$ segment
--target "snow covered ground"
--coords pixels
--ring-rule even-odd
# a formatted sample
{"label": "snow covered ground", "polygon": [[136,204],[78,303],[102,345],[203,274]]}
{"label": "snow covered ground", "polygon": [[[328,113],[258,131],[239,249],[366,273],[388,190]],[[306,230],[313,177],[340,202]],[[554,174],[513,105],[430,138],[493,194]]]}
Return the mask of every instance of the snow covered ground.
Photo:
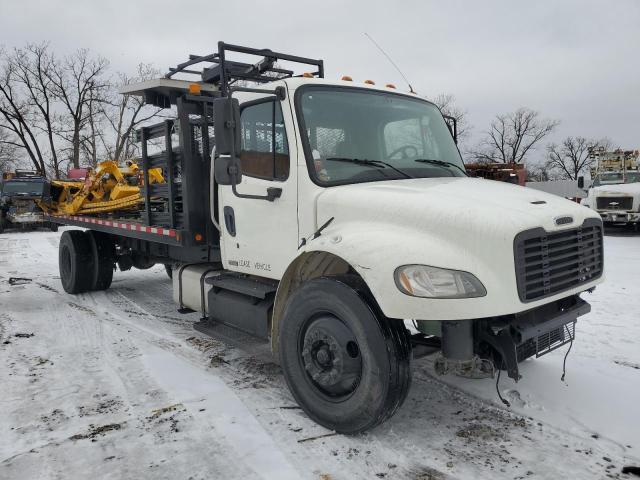
{"label": "snow covered ground", "polygon": [[60,289],[57,267],[58,234],[46,232],[0,234],[0,479],[74,478],[261,479],[472,479],[631,478],[620,473],[623,466],[640,466],[640,235],[608,236],[605,241],[607,282],[587,297],[594,310],[578,322],[576,341],[568,358],[565,382],[560,381],[564,348],[523,365],[523,380],[517,385],[503,375],[500,388],[513,405],[509,410],[498,403],[493,380],[467,380],[434,376],[430,358],[415,361],[414,383],[408,399],[397,415],[376,430],[357,437],[335,435],[310,421],[296,406],[285,385],[278,365],[196,333],[191,326],[198,314],[179,315],[171,300],[171,285],[161,266],[147,271],[116,272],[111,290],[69,297]]}

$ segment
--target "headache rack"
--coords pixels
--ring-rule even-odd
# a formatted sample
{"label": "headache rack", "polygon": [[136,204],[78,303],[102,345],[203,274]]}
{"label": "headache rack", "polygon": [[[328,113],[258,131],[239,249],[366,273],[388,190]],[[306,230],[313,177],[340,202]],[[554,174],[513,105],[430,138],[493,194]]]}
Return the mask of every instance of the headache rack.
{"label": "headache rack", "polygon": [[[165,77],[169,79],[178,74],[185,74],[193,78],[194,75],[199,77],[198,82],[217,85],[222,96],[226,96],[234,85],[240,80],[258,83],[265,83],[280,79],[303,75],[324,78],[324,69],[323,60],[303,57],[276,52],[269,49],[259,49],[218,42],[218,52],[207,55],[190,55],[189,60],[169,69]],[[314,66],[317,70],[296,75],[293,70],[282,68],[278,65],[278,61]],[[230,51],[254,57],[262,57],[258,62],[250,63],[228,60],[227,55]],[[198,66],[202,67],[202,71],[194,68]]]}

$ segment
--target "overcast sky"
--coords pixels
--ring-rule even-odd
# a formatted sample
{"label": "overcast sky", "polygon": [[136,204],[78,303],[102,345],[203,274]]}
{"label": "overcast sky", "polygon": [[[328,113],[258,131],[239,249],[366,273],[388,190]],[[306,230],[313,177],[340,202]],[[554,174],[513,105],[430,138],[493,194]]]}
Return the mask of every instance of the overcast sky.
{"label": "overcast sky", "polygon": [[431,96],[441,93],[454,93],[459,106],[467,110],[473,128],[473,140],[477,141],[495,114],[526,106],[539,111],[546,117],[562,120],[555,139],[570,135],[608,137],[624,148],[640,148],[640,0],[465,1],[314,1],[237,1],[233,2],[161,0],[0,0],[0,44],[10,47],[47,40],[57,52],[66,52],[84,46],[108,58],[115,69],[133,73],[138,62],[150,62],[163,70],[186,59],[189,53],[204,54],[214,51],[218,40],[324,59],[328,79],[348,74],[356,80],[372,79],[382,83],[393,82],[405,89],[400,76],[363,34],[367,31],[395,60],[420,94]]}

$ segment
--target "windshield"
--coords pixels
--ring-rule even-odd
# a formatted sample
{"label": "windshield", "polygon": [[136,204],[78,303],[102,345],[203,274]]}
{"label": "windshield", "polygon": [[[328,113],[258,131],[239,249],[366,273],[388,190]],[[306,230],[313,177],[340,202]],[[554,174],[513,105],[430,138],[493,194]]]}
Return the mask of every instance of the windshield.
{"label": "windshield", "polygon": [[631,183],[635,183],[640,182],[640,172],[627,172],[623,174],[622,172],[612,172],[608,173],[602,173],[597,176],[592,185],[597,187],[597,186],[614,184]]}
{"label": "windshield", "polygon": [[316,182],[324,186],[395,179],[413,178],[465,176],[464,165],[451,135],[439,110],[428,102],[395,94],[353,88],[331,87],[307,87],[300,90],[297,96],[297,104],[306,156],[311,174]]}
{"label": "windshield", "polygon": [[20,194],[33,196],[42,194],[43,190],[44,183],[40,182],[29,182],[12,181],[4,183],[2,187],[2,195],[16,194]]}

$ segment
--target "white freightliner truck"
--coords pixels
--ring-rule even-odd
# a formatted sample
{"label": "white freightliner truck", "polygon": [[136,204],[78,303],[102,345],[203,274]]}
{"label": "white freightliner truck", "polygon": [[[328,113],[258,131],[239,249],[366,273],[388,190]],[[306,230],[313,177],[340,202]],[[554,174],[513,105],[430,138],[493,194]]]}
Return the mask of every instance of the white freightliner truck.
{"label": "white freightliner truck", "polygon": [[[638,229],[640,225],[640,150],[634,150],[624,151],[620,149],[607,152],[604,148],[590,149],[590,156],[596,161],[596,165],[591,172],[592,183],[588,191],[588,196],[580,203],[599,213],[605,224],[622,224],[631,225]],[[580,188],[584,187],[584,179],[579,179]]]}
{"label": "white freightliner truck", "polygon": [[[474,376],[491,375],[498,367],[519,380],[518,363],[573,341],[576,319],[591,308],[579,295],[603,280],[602,223],[599,214],[559,197],[505,183],[467,177],[456,143],[455,122],[444,117],[434,104],[388,85],[325,80],[322,61],[221,43],[216,53],[202,57],[193,56],[160,79],[125,88],[124,93],[142,95],[147,103],[176,109],[176,118],[139,130],[146,199],[137,214],[56,216],[50,220],[89,229],[64,231],[60,244],[60,275],[67,293],[109,288],[115,264],[122,270],[162,263],[171,267],[175,299],[181,312],[201,312],[197,330],[213,335],[221,328],[250,334],[269,345],[296,400],[313,420],[338,432],[353,433],[370,429],[392,416],[405,400],[411,381],[411,358],[438,351],[437,372]],[[149,185],[148,169],[161,168],[168,183]],[[257,64],[228,60],[229,53],[259,56]],[[311,64],[313,71],[298,75],[282,65]],[[163,151],[151,153],[152,139],[163,139]],[[418,332],[406,329],[406,320],[414,320]],[[197,74],[195,83],[176,78]],[[238,80],[249,80],[253,86],[239,86]]]}

